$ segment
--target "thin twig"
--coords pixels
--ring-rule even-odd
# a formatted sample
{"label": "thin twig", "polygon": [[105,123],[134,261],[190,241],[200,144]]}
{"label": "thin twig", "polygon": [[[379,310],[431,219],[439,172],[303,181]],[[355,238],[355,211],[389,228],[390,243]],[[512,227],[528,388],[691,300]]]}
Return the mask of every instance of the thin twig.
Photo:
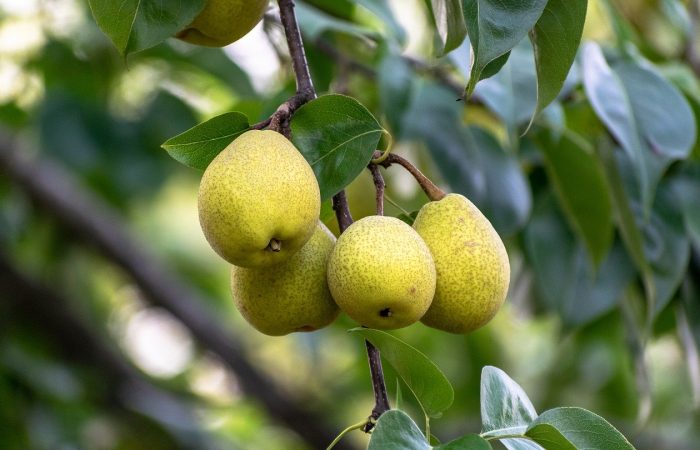
{"label": "thin twig", "polygon": [[367,340],[365,342],[370,369],[375,400],[375,405],[368,421],[362,431],[367,432],[372,430],[380,416],[390,408],[383,372],[380,353],[378,349]]}

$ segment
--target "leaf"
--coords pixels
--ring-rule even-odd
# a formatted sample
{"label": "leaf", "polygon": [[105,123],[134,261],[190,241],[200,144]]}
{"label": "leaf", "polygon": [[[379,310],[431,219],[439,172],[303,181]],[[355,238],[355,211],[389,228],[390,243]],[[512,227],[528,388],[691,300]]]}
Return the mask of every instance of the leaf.
{"label": "leaf", "polygon": [[430,3],[432,13],[438,33],[441,39],[442,47],[439,52],[441,56],[458,47],[464,39],[467,33],[462,7],[461,0],[431,0]]}
{"label": "leaf", "polygon": [[595,266],[602,261],[611,246],[613,237],[612,216],[612,207],[609,189],[602,167],[587,142],[573,133],[567,133],[557,140],[546,134],[542,134],[539,141],[548,175],[569,222],[574,230],[582,239]]}
{"label": "leaf", "polygon": [[434,447],[435,450],[491,450],[492,448],[488,441],[487,441],[477,434],[468,434],[445,444]]}
{"label": "leaf", "polygon": [[509,438],[498,440],[508,450],[542,450],[543,448],[538,444],[530,440],[523,438]]}
{"label": "leaf", "polygon": [[238,136],[250,129],[248,119],[244,114],[237,112],[229,112],[215,117],[192,128],[166,141],[162,146],[175,160],[187,166],[203,171],[215,157]]}
{"label": "leaf", "polygon": [[491,134],[481,128],[471,127],[467,130],[471,138],[469,145],[476,149],[485,180],[485,187],[484,196],[473,200],[477,206],[493,225],[500,234],[506,236],[513,235],[523,227],[527,221],[531,212],[532,200],[530,188],[519,162],[515,156],[507,152]]}
{"label": "leaf", "polygon": [[382,136],[385,131],[370,112],[355,99],[342,95],[333,94],[322,96],[304,105],[292,117],[291,126],[293,142],[311,165],[319,183],[322,200],[328,199],[340,191],[359,175],[369,162]]}
{"label": "leaf", "polygon": [[519,0],[463,0],[464,16],[473,52],[473,62],[469,81],[466,89],[467,95],[471,95],[485,68],[489,63],[513,49],[516,45],[534,26],[541,15],[548,0],[534,0],[526,2]]}
{"label": "leaf", "polygon": [[647,217],[652,204],[655,187],[668,166],[673,160],[686,158],[690,153],[696,134],[696,126],[691,108],[679,91],[647,65],[643,66],[631,61],[620,62],[611,67],[607,63],[599,46],[590,42],[583,49],[583,77],[585,90],[596,113],[631,158],[639,186],[644,213]]}
{"label": "leaf", "polygon": [[575,239],[561,216],[556,209],[552,197],[540,199],[526,230],[524,238],[526,254],[534,269],[537,291],[548,309],[556,311],[568,327],[585,324],[616,307],[624,290],[633,279],[636,272],[620,244],[613,246],[607,257],[596,271],[587,260],[584,247]]}
{"label": "leaf", "polygon": [[587,0],[549,0],[543,12],[532,31],[530,37],[534,51],[537,74],[537,105],[531,120],[531,124],[537,115],[556,98],[563,86],[576,55],[580,42],[587,11]]}
{"label": "leaf", "polygon": [[482,437],[494,437],[524,433],[528,426],[537,416],[535,409],[524,390],[502,370],[492,366],[485,366],[482,370],[480,391],[482,426]]}
{"label": "leaf", "polygon": [[516,130],[518,125],[527,121],[531,118],[535,110],[537,99],[537,84],[535,62],[532,56],[530,43],[525,39],[511,51],[509,60],[498,73],[480,83],[474,92],[474,96],[479,99],[505,123],[509,130]]}
{"label": "leaf", "polygon": [[455,99],[454,94],[443,87],[434,83],[422,83],[417,86],[415,96],[410,110],[406,113],[403,123],[403,134],[406,139],[419,139],[425,143],[444,180],[449,184],[453,192],[457,192],[466,196],[476,203],[485,196],[486,181],[481,169],[477,151],[473,144],[473,138],[463,125],[461,119],[462,107]]}
{"label": "leaf", "polygon": [[403,120],[411,105],[414,95],[413,71],[410,68],[403,57],[389,52],[380,62],[377,72],[378,92],[380,105],[386,119],[389,124],[392,134],[398,139],[402,138]]}
{"label": "leaf", "polygon": [[295,4],[295,13],[301,30],[303,31],[305,39],[312,41],[317,39],[327,32],[339,32],[353,36],[378,38],[379,34],[372,28],[363,25],[359,25],[335,18],[315,8],[309,6],[304,3],[300,2]]}
{"label": "leaf", "polygon": [[395,370],[417,399],[426,414],[431,417],[438,417],[452,404],[454,397],[454,392],[451,385],[440,369],[421,352],[395,337],[385,332],[377,330],[364,328],[355,328],[350,331],[360,335],[369,341],[379,349],[382,356]]}
{"label": "leaf", "polygon": [[579,449],[622,450],[634,450],[634,448],[623,435],[603,418],[582,408],[570,407],[550,409],[541,414],[527,430],[526,435],[534,440],[548,450],[575,450]]}
{"label": "leaf", "polygon": [[700,208],[697,207],[697,201],[700,197],[700,165],[695,165],[687,167],[685,171],[673,179],[674,196],[679,199],[684,217],[687,233],[696,249],[700,250]]}
{"label": "leaf", "polygon": [[88,0],[94,17],[99,27],[113,42],[121,54],[126,55],[150,48],[162,42],[190,24],[203,8],[206,0],[190,0],[184,2],[180,0],[125,0],[121,1],[107,0]]}
{"label": "leaf", "polygon": [[368,450],[430,450],[431,448],[426,439],[418,427],[404,411],[395,410],[388,410],[380,416],[372,433],[368,446]]}

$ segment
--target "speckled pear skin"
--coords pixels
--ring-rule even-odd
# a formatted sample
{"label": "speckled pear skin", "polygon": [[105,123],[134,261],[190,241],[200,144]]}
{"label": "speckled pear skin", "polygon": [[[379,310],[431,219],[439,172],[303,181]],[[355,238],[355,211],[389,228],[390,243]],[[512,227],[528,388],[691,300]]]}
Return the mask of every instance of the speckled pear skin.
{"label": "speckled pear skin", "polygon": [[261,19],[268,5],[268,0],[208,0],[204,8],[189,26],[177,34],[177,38],[193,44],[212,47],[223,47],[239,39],[252,30]]}
{"label": "speckled pear skin", "polygon": [[431,250],[437,273],[436,293],[430,308],[421,320],[426,325],[452,333],[464,334],[483,326],[493,318],[505,300],[510,280],[510,268],[507,254],[502,241],[488,219],[464,196],[457,194],[449,194],[440,200],[428,203],[421,208],[413,226]]}
{"label": "speckled pear skin", "polygon": [[369,216],[355,222],[341,234],[330,258],[328,266],[328,283],[333,297],[340,308],[355,321],[367,327],[379,329],[395,329],[404,327],[418,321],[429,307],[434,294],[436,281],[435,267],[429,249],[419,236],[409,225],[394,217]]}
{"label": "speckled pear skin", "polygon": [[333,322],[339,313],[339,309],[331,297],[326,278],[326,269],[328,260],[336,241],[335,237],[323,224],[319,223],[312,237],[300,251],[296,253],[287,261],[272,267],[251,269],[233,266],[231,272],[231,287],[234,303],[241,314],[253,327],[262,333],[272,336],[279,336],[299,331],[313,331],[324,327]]}
{"label": "speckled pear skin", "polygon": [[[267,130],[263,131],[251,130],[242,134],[213,159],[205,171],[200,183],[198,199],[199,219],[204,234],[211,246],[219,255],[232,264],[243,267],[265,267],[283,262],[303,247],[314,232],[320,213],[320,194],[319,187],[312,169],[292,143],[279,133]],[[273,238],[280,241],[280,250],[276,253],[267,247]]]}

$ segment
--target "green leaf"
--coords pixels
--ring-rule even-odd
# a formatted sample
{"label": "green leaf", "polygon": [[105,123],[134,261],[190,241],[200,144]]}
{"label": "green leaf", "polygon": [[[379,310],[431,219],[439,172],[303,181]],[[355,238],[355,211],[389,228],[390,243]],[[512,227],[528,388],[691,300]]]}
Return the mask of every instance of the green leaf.
{"label": "green leaf", "polygon": [[519,0],[463,0],[463,11],[473,52],[473,63],[471,69],[470,78],[467,88],[467,94],[471,95],[485,68],[489,63],[511,50],[533,27],[541,15],[547,3],[547,0],[534,0],[526,2]]}
{"label": "green leaf", "polygon": [[382,356],[394,369],[415,396],[426,414],[431,417],[438,417],[452,404],[454,397],[454,392],[450,383],[437,366],[422,353],[413,347],[393,336],[383,331],[364,328],[357,328],[349,330],[360,335],[369,341],[379,349]]}
{"label": "green leaf", "polygon": [[639,186],[644,213],[648,217],[656,185],[667,168],[673,160],[685,158],[689,155],[696,136],[696,127],[692,110],[681,93],[648,65],[643,65],[630,61],[623,61],[609,66],[599,46],[591,42],[583,48],[583,74],[584,86],[590,102],[597,114],[631,158]]}
{"label": "green leaf", "polygon": [[635,274],[634,268],[621,245],[614,245],[606,258],[595,272],[586,255],[584,247],[574,237],[564,219],[558,212],[552,197],[544,197],[539,200],[532,217],[525,231],[525,250],[534,270],[537,289],[540,298],[549,309],[557,312],[567,327],[585,324],[616,307],[624,290],[633,279]]}
{"label": "green leaf", "polygon": [[403,122],[404,117],[409,110],[415,93],[413,80],[414,76],[413,72],[402,56],[392,53],[388,53],[381,61],[378,67],[377,76],[379,100],[381,108],[392,133],[398,139],[402,138]]}
{"label": "green leaf", "polygon": [[468,434],[445,444],[434,447],[435,450],[491,450],[492,448],[488,441],[487,441],[477,434]]}
{"label": "green leaf", "polygon": [[318,39],[326,32],[338,32],[349,35],[362,37],[367,36],[378,38],[380,34],[372,28],[338,19],[304,3],[298,2],[295,6],[295,13],[301,30],[303,31],[305,38],[311,41]]}
{"label": "green leaf", "polygon": [[507,236],[513,235],[525,225],[530,215],[532,204],[531,190],[516,156],[506,151],[492,134],[478,127],[469,127],[468,131],[471,138],[470,144],[478,152],[478,156],[485,182],[485,196],[472,200],[493,225],[500,235]]}
{"label": "green leaf", "polygon": [[494,437],[520,434],[524,433],[528,426],[537,416],[535,409],[524,390],[502,370],[492,366],[485,366],[482,370],[480,391],[482,426],[482,437]]}
{"label": "green leaf", "polygon": [[230,112],[215,117],[192,128],[166,141],[162,146],[174,159],[185,165],[196,169],[205,170],[211,161],[230,143],[241,134],[250,129],[248,119],[244,114],[237,112]]}
{"label": "green leaf", "polygon": [[438,54],[443,55],[458,47],[464,39],[467,33],[462,7],[461,0],[431,0],[430,3],[432,13],[438,33],[440,37],[442,46]]}
{"label": "green leaf", "polygon": [[180,0],[126,0],[122,1],[104,0],[88,0],[94,17],[101,30],[109,37],[120,52],[125,55],[147,49],[160,43],[184,28],[193,21],[206,4],[205,0],[192,0],[184,2]]}
{"label": "green leaf", "polygon": [[293,142],[311,165],[319,183],[322,200],[328,199],[344,188],[358,176],[367,165],[377,147],[381,137],[386,132],[368,110],[356,100],[347,96],[334,94],[322,96],[301,107],[292,118],[291,125]]}
{"label": "green leaf", "polygon": [[695,164],[687,167],[679,176],[674,178],[673,182],[674,195],[679,199],[684,217],[687,233],[696,248],[700,251],[700,208],[697,207],[697,200],[700,199],[700,165]]}
{"label": "green leaf", "polygon": [[535,66],[530,43],[525,39],[511,51],[509,60],[498,73],[480,83],[473,94],[479,99],[505,123],[509,130],[516,130],[518,125],[525,122],[531,118],[535,110],[537,99],[537,83]]}
{"label": "green leaf", "polygon": [[368,450],[430,450],[431,448],[422,432],[405,412],[397,410],[390,410],[381,415],[372,433],[368,446]]}
{"label": "green leaf", "polygon": [[550,409],[541,414],[527,430],[526,435],[534,440],[548,450],[576,450],[580,449],[601,450],[634,450],[634,448],[623,435],[603,418],[585,409],[572,407]]}
{"label": "green leaf", "polygon": [[580,42],[586,15],[587,5],[587,0],[549,0],[543,12],[532,31],[530,38],[533,45],[537,74],[537,105],[531,121],[549,104],[556,98],[563,86],[576,55]]}
{"label": "green leaf", "polygon": [[566,133],[557,140],[544,132],[539,140],[547,171],[568,220],[574,230],[582,239],[593,262],[597,266],[602,261],[611,246],[613,236],[612,207],[608,185],[601,165],[587,142],[573,133]]}

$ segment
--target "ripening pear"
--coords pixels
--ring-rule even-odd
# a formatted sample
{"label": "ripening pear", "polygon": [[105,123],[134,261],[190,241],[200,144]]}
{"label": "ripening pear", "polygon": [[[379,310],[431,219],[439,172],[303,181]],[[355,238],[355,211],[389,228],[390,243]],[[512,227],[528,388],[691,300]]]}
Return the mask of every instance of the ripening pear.
{"label": "ripening pear", "polygon": [[291,142],[279,133],[272,131],[251,130],[243,133],[214,158],[205,171],[200,183],[198,201],[200,223],[205,236],[212,247],[219,255],[232,264],[243,267],[259,267],[270,266],[286,260],[303,247],[314,232],[320,213],[320,194],[319,187],[311,167]]}
{"label": "ripening pear", "polygon": [[235,305],[245,319],[255,328],[262,333],[273,336],[285,335],[297,331],[313,331],[327,326],[337,317],[339,310],[332,298],[326,280],[326,269],[328,260],[335,243],[335,238],[323,224],[319,222],[313,235],[303,248],[284,262],[272,267],[260,268],[244,268],[233,266],[231,273],[231,288]]}
{"label": "ripening pear", "polygon": [[430,308],[421,320],[426,325],[453,333],[466,333],[481,327],[492,319],[504,302],[509,287],[510,269],[507,253],[502,241],[490,222],[467,198],[458,194],[449,194],[440,200],[431,202],[422,207],[414,222],[413,227],[423,239],[432,253],[437,273],[437,283],[435,295]]}
{"label": "ripening pear", "polygon": [[268,4],[268,0],[208,0],[204,8],[188,27],[179,32],[175,37],[193,44],[212,47],[223,47],[239,39],[252,30],[262,18]]}
{"label": "ripening pear", "polygon": [[328,283],[333,297],[340,308],[350,317],[364,326],[379,329],[394,329],[407,326],[419,320],[429,307],[434,294],[436,281],[435,268],[429,249],[420,237],[409,225],[394,217],[368,216],[354,223],[339,237],[328,264]]}

